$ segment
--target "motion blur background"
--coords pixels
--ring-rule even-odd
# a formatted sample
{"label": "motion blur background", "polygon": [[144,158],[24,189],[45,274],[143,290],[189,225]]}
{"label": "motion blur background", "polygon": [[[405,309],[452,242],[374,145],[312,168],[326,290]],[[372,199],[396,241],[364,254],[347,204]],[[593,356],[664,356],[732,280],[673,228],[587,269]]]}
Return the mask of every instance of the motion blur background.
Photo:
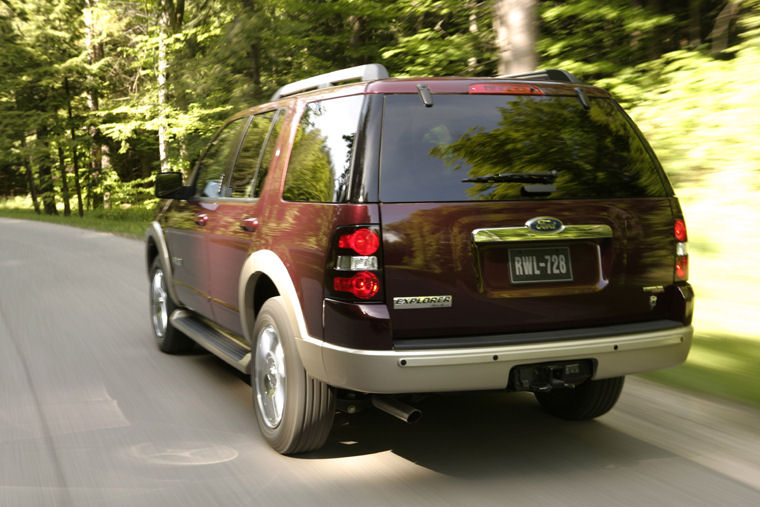
{"label": "motion blur background", "polygon": [[685,366],[649,375],[657,380],[760,405],[760,304],[756,293],[760,280],[760,142],[760,0],[556,0],[336,0],[308,1],[282,0],[185,2],[181,0],[3,0],[0,4],[0,196],[0,214],[95,227],[140,237],[159,202],[152,196],[153,175],[160,170],[187,170],[209,137],[231,111],[266,100],[279,85],[319,73],[369,62],[383,63],[393,75],[495,75],[541,68],[560,68],[611,91],[646,134],[676,188],[688,225],[691,279],[697,294],[694,347]]}

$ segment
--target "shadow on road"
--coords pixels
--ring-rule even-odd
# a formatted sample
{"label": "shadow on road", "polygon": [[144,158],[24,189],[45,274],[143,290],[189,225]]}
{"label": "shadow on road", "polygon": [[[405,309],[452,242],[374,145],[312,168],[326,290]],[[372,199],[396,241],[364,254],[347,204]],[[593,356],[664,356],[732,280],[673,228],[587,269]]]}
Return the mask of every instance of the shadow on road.
{"label": "shadow on road", "polygon": [[524,474],[535,476],[537,472],[560,472],[570,469],[594,469],[633,466],[643,460],[671,457],[669,453],[606,426],[603,421],[571,422],[556,419],[544,413],[530,394],[489,392],[432,395],[416,405],[424,412],[424,418],[418,424],[408,425],[374,409],[353,416],[339,415],[329,439],[323,450],[302,457],[320,459],[354,456],[390,451],[418,465],[440,473],[463,478],[480,478]]}
{"label": "shadow on road", "polygon": [[[445,475],[468,479],[529,476],[535,478],[536,474],[559,475],[573,471],[596,471],[637,466],[646,461],[674,457],[672,453],[621,432],[605,424],[604,416],[595,421],[577,422],[560,420],[545,413],[530,393],[474,392],[431,394],[414,403],[425,415],[417,424],[406,424],[372,407],[353,415],[337,413],[333,429],[324,447],[318,451],[292,457],[301,460],[327,460],[370,455],[389,451],[414,464]],[[233,376],[250,385],[250,379],[212,356],[201,356],[196,359],[204,370],[228,384]],[[254,423],[250,428],[252,438],[260,438]],[[246,399],[230,399],[231,403],[249,403]]]}

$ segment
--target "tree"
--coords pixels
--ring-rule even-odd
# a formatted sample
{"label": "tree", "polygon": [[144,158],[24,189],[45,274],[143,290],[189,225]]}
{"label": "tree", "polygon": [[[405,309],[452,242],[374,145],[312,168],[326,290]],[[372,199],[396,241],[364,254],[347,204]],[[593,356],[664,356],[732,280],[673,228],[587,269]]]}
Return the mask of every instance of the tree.
{"label": "tree", "polygon": [[493,19],[498,58],[497,72],[501,75],[528,72],[534,70],[537,64],[536,45],[536,0],[494,0],[494,12]]}

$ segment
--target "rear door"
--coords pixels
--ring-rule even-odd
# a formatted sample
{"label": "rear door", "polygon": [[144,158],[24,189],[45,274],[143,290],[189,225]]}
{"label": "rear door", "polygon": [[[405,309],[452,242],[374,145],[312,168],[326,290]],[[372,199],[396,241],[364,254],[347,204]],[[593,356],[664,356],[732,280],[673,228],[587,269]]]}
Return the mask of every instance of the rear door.
{"label": "rear door", "polygon": [[211,292],[210,281],[209,243],[211,233],[222,219],[219,203],[225,198],[224,182],[229,169],[234,161],[241,139],[249,120],[247,115],[228,122],[219,132],[206,151],[196,167],[192,180],[194,187],[194,195],[186,201],[174,201],[168,214],[165,230],[173,268],[173,279],[181,304],[194,311],[211,319],[212,315],[210,296]]}
{"label": "rear door", "polygon": [[522,333],[560,330],[662,320],[668,315],[668,304],[644,289],[673,285],[673,217],[669,187],[654,156],[622,111],[609,99],[593,98],[587,110],[575,96],[436,95],[434,106],[425,108],[417,95],[386,95],[384,112],[380,190],[386,294],[396,340],[512,334],[519,341]]}
{"label": "rear door", "polygon": [[211,261],[209,265],[212,307],[215,321],[235,333],[242,335],[242,325],[239,312],[238,293],[242,265],[250,252],[257,249],[262,222],[266,223],[262,193],[270,165],[274,163],[276,145],[285,110],[256,114],[249,126],[243,140],[229,180],[225,185],[226,198],[219,201],[216,215],[220,218],[214,222],[209,232],[208,250]]}

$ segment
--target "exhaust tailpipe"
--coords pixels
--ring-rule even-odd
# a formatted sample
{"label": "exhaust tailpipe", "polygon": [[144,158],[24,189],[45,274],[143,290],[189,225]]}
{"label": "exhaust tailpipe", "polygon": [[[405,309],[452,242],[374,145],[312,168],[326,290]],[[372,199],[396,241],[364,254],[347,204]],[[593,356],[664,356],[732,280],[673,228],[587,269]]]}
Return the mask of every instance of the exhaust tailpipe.
{"label": "exhaust tailpipe", "polygon": [[377,395],[372,395],[370,398],[372,405],[381,410],[407,423],[417,423],[422,417],[422,413],[420,410],[403,403],[392,397],[385,397]]}

